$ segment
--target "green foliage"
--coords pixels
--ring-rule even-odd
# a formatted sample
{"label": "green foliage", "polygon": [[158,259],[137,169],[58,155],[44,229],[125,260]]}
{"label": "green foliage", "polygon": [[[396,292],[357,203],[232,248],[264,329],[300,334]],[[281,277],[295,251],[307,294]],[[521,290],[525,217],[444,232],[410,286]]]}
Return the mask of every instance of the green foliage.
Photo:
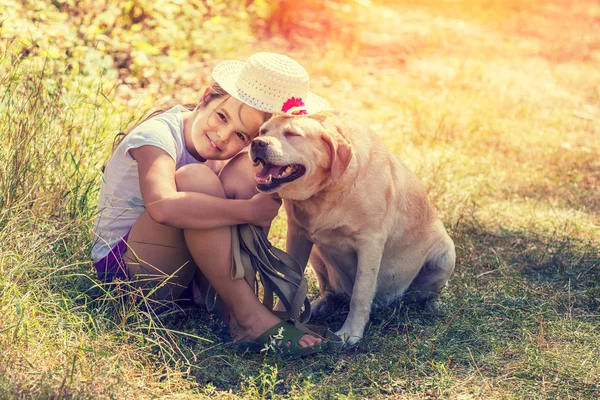
{"label": "green foliage", "polygon": [[[597,6],[592,0],[578,2],[454,1],[216,1],[6,0],[0,9],[0,349],[0,398],[336,398],[599,398],[600,380],[598,316],[600,308],[600,184],[599,143],[600,95]],[[338,354],[324,354],[285,363],[258,355],[240,355],[223,338],[223,325],[201,308],[154,317],[130,288],[105,286],[96,281],[89,261],[90,233],[101,172],[115,134],[136,122],[159,101],[195,102],[216,61],[225,58],[242,59],[257,49],[285,52],[302,62],[311,74],[311,89],[376,129],[389,147],[420,176],[457,246],[458,266],[436,310],[401,303],[374,311],[363,342]],[[285,219],[283,211],[270,232],[274,245],[284,247]],[[348,312],[343,305],[325,320],[312,321],[339,329]],[[310,268],[307,273],[311,295],[316,295],[316,279]]]}
{"label": "green foliage", "polygon": [[245,398],[254,399],[276,398],[276,386],[282,382],[282,380],[278,378],[278,370],[277,365],[271,365],[265,364],[258,375],[245,378],[245,382],[242,382],[241,387],[241,393]]}
{"label": "green foliage", "polygon": [[102,85],[102,78],[88,79],[77,74],[63,64],[50,58],[27,56],[13,42],[0,60],[0,67],[6,73],[0,87],[0,136],[2,140],[0,191],[1,221],[24,210],[46,213],[51,211],[85,217],[89,215],[88,200],[95,192],[97,175],[92,168],[98,161],[99,143],[104,136],[105,116],[100,111],[105,100]]}

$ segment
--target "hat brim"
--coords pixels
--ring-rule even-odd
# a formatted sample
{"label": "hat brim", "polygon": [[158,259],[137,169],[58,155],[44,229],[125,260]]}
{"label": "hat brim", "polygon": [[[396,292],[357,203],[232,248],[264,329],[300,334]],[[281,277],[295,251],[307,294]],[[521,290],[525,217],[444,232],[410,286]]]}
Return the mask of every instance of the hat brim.
{"label": "hat brim", "polygon": [[[250,96],[240,91],[236,84],[239,76],[244,66],[244,62],[236,60],[227,60],[221,62],[215,66],[212,72],[213,79],[230,95],[244,103],[258,110],[278,115],[290,115],[272,106],[267,105]],[[323,98],[309,91],[303,100],[306,113],[301,115],[312,115],[323,111],[329,109],[329,102]]]}

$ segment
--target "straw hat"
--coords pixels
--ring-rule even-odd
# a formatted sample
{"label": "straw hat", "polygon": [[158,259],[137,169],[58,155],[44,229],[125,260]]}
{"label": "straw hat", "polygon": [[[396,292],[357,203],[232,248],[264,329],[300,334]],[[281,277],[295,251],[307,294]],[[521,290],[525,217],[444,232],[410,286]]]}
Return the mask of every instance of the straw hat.
{"label": "straw hat", "polygon": [[252,107],[268,113],[284,115],[309,115],[318,113],[330,107],[328,101],[309,91],[309,77],[307,71],[298,62],[282,54],[263,52],[252,55],[246,62],[234,60],[223,61],[216,65],[212,72],[212,76],[219,85],[232,96]]}

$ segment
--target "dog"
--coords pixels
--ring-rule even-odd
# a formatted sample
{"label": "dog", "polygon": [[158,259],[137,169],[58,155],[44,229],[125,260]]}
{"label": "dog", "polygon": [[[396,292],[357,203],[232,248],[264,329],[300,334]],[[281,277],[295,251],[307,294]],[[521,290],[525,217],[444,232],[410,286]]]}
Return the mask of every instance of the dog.
{"label": "dog", "polygon": [[353,345],[362,338],[373,304],[388,305],[403,296],[409,287],[413,299],[423,301],[434,300],[453,272],[455,265],[455,246],[428,200],[422,184],[403,162],[394,156],[375,132],[354,121],[334,115],[317,115],[301,117],[275,116],[261,126],[259,134],[251,143],[249,155],[256,167],[263,165],[255,176],[259,192],[278,194],[283,200],[287,218],[286,251],[305,268],[309,260],[317,276],[321,298],[312,303],[314,315],[328,315],[340,295],[350,297],[349,313],[342,327],[337,333],[347,345]]}

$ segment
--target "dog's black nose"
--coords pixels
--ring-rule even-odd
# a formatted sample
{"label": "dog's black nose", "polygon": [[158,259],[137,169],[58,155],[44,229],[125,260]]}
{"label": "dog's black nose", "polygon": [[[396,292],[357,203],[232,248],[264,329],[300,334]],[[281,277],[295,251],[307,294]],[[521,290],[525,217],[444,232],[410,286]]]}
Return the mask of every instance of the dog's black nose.
{"label": "dog's black nose", "polygon": [[265,140],[258,138],[257,138],[252,141],[251,146],[252,149],[256,150],[260,148],[264,148],[268,146],[268,144]]}

